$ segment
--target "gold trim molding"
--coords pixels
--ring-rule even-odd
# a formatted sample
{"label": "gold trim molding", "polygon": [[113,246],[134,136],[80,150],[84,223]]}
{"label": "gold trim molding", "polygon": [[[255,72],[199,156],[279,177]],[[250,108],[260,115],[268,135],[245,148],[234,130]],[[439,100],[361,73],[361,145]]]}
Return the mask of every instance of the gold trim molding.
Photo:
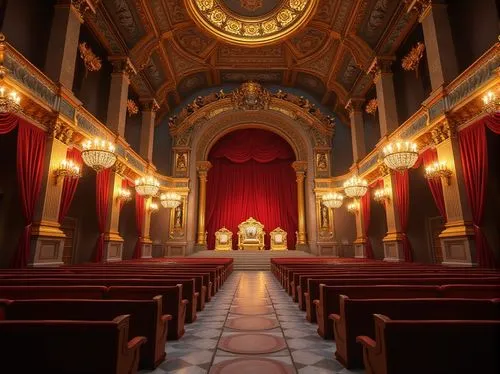
{"label": "gold trim molding", "polygon": [[185,5],[190,15],[201,28],[208,31],[216,37],[232,44],[243,45],[249,47],[254,47],[279,42],[284,36],[288,36],[301,28],[314,14],[320,0],[289,0],[283,1],[271,12],[259,17],[250,17],[239,15],[227,8],[222,0],[184,0]]}

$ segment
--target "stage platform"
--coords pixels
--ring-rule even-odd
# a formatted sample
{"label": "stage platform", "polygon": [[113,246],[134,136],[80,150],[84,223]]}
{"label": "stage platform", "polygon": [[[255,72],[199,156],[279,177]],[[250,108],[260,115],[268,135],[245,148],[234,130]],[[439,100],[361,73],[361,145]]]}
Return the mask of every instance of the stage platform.
{"label": "stage platform", "polygon": [[291,258],[296,257],[315,257],[311,253],[293,250],[285,251],[235,251],[237,250],[229,251],[224,251],[206,250],[197,252],[189,257],[201,257],[214,258],[221,257],[234,259],[234,266],[235,270],[270,270],[270,259],[279,257],[280,258],[287,257]]}

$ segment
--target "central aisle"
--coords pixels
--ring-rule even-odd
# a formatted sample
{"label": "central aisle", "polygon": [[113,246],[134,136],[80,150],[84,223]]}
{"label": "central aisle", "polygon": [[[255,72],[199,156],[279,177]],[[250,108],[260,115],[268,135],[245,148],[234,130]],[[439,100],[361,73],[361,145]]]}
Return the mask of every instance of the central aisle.
{"label": "central aisle", "polygon": [[294,373],[305,374],[364,373],[345,370],[334,358],[335,342],[321,339],[316,332],[317,326],[306,321],[305,314],[290,299],[270,272],[248,272],[234,272],[223,287],[199,315],[196,322],[187,326],[185,335],[180,341],[167,343],[167,360],[152,373],[159,374],[167,373],[178,374],[288,374]]}

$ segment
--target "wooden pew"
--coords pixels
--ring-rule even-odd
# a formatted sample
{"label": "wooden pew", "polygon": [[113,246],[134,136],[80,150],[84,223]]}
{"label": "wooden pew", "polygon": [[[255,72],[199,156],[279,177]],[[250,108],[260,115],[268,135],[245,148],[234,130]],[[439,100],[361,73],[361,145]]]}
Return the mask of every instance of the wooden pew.
{"label": "wooden pew", "polygon": [[500,299],[446,299],[442,298],[422,299],[352,299],[344,295],[340,295],[340,309],[338,314],[332,314],[328,317],[334,321],[333,331],[335,336],[336,346],[335,356],[347,369],[363,367],[363,356],[362,347],[356,341],[356,337],[360,335],[374,336],[373,314],[389,315],[391,319],[406,320],[500,320]]}
{"label": "wooden pew", "polygon": [[162,296],[156,296],[149,300],[92,300],[70,299],[59,300],[55,299],[33,300],[12,300],[2,303],[5,309],[4,315],[6,320],[70,320],[103,321],[113,320],[117,316],[126,314],[131,316],[129,330],[130,337],[139,336],[145,336],[147,341],[141,346],[139,368],[144,369],[154,369],[166,358],[165,347],[167,336],[168,322],[173,316],[162,313]]}
{"label": "wooden pew", "polygon": [[130,317],[126,315],[121,315],[110,321],[66,321],[38,320],[34,321],[18,320],[6,320],[0,321],[0,351],[2,355],[0,366],[3,373],[36,373],[69,374],[96,373],[131,374],[137,373],[140,356],[140,348],[146,342],[146,338],[142,336],[137,336],[129,340],[129,329]]}
{"label": "wooden pew", "polygon": [[357,341],[363,345],[363,354],[365,366],[368,374],[466,374],[475,373],[494,374],[500,372],[500,366],[498,354],[498,345],[500,333],[500,321],[468,321],[458,320],[450,321],[392,320],[386,316],[375,313],[375,340],[367,336],[358,336]]}

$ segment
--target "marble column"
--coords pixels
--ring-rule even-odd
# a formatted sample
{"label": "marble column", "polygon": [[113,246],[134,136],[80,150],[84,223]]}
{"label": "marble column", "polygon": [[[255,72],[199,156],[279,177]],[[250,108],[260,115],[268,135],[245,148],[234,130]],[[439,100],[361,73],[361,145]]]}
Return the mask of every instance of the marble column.
{"label": "marble column", "polygon": [[107,126],[116,134],[123,139],[125,135],[126,115],[127,109],[128,91],[131,75],[136,73],[136,71],[130,60],[126,57],[120,56],[112,56],[109,59],[113,66],[113,71],[111,75],[111,82],[108,102],[107,121]]}
{"label": "marble column", "polygon": [[296,172],[297,180],[297,190],[298,212],[298,227],[296,249],[303,250],[307,249],[306,227],[305,220],[305,207],[304,190],[304,186],[305,176],[307,168],[307,162],[301,161],[295,161],[292,166]]}
{"label": "marble column", "polygon": [[379,115],[380,131],[381,138],[391,134],[399,126],[397,109],[393,78],[393,74],[391,70],[391,65],[395,58],[389,57],[376,57],[368,71],[374,76],[374,81],[376,88]]}
{"label": "marble column", "polygon": [[199,197],[198,214],[198,220],[197,243],[198,249],[207,249],[206,236],[205,222],[206,204],[206,191],[207,175],[209,170],[212,166],[209,161],[198,161],[196,165],[198,173],[199,181],[199,186],[198,193]]}
{"label": "marble column", "polygon": [[352,145],[353,155],[353,162],[356,163],[360,161],[366,154],[365,138],[364,134],[364,130],[363,107],[364,99],[360,98],[351,98],[346,105],[346,109],[348,110],[350,118],[351,134]]}
{"label": "marble column", "polygon": [[157,111],[159,107],[155,99],[148,99],[146,100],[140,100],[142,108],[142,120],[141,124],[140,145],[139,153],[147,162],[152,163],[153,149],[154,131],[156,111]]}
{"label": "marble column", "polygon": [[59,167],[62,160],[66,159],[68,145],[71,141],[73,134],[71,127],[62,120],[57,119],[53,123],[50,129],[46,144],[45,155],[44,160],[42,186],[35,211],[32,229],[31,254],[29,261],[29,267],[63,265],[63,254],[65,234],[61,229],[58,221],[63,182],[63,177],[56,178],[55,174],[55,170]]}
{"label": "marble column", "polygon": [[442,123],[437,126],[432,132],[432,136],[437,152],[439,161],[445,161],[452,172],[449,182],[443,181],[443,191],[447,220],[444,231],[439,236],[443,253],[443,264],[450,265],[462,265],[469,266],[475,264],[475,251],[474,230],[472,222],[472,216],[468,200],[464,183],[463,173],[458,139],[455,128],[450,121],[445,119]]}
{"label": "marble column", "polygon": [[151,197],[146,197],[144,203],[144,216],[142,217],[143,223],[142,221],[143,229],[143,235],[140,239],[141,247],[139,258],[152,258],[152,241],[150,237],[151,217],[152,212],[149,205],[153,202]]}
{"label": "marble column", "polygon": [[356,238],[353,244],[354,246],[355,258],[367,258],[366,249],[366,244],[368,239],[364,235],[364,226],[363,213],[360,200],[359,204],[360,202],[359,209],[355,214],[356,228]]}
{"label": "marble column", "polygon": [[422,0],[417,2],[413,2],[410,6],[419,13],[419,20],[422,25],[431,84],[433,91],[452,81],[459,73],[458,66],[449,18],[447,10],[447,3],[443,0]]}
{"label": "marble column", "polygon": [[389,170],[383,163],[380,168],[380,170],[383,175],[383,179],[384,185],[381,187],[388,189],[390,192],[390,197],[384,201],[384,205],[386,214],[387,230],[388,230],[386,235],[383,239],[384,253],[384,261],[390,261],[399,262],[405,260],[403,248],[403,239],[405,234],[401,232],[401,227],[397,210],[395,204],[393,196],[396,190],[395,186],[396,184],[394,172]]}

